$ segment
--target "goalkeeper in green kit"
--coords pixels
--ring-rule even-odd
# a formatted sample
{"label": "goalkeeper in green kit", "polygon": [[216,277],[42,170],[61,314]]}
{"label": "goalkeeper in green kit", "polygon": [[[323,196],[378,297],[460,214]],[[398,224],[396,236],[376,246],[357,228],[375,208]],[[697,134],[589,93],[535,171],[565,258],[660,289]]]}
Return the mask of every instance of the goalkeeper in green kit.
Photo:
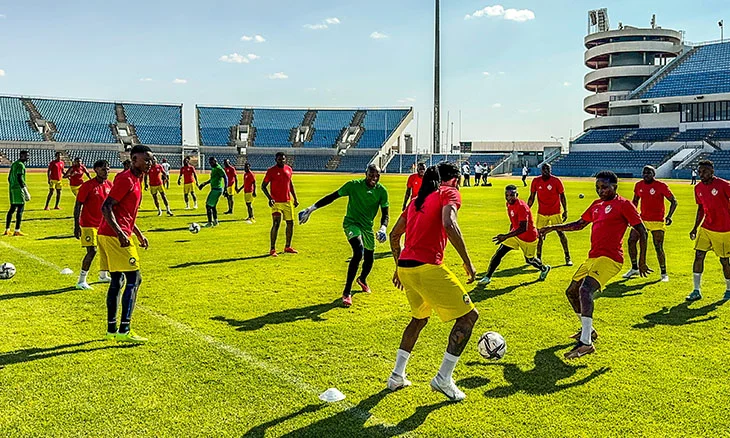
{"label": "goalkeeper in green kit", "polygon": [[[377,165],[372,164],[367,167],[365,178],[349,181],[335,192],[322,198],[313,205],[299,212],[299,224],[305,224],[316,209],[327,206],[337,199],[344,196],[349,197],[347,210],[343,223],[344,232],[352,249],[353,254],[349,264],[347,278],[342,297],[343,306],[348,307],[352,305],[351,288],[361,261],[363,262],[361,274],[357,278],[357,282],[364,292],[370,293],[371,289],[367,284],[367,277],[371,270],[374,262],[375,238],[382,244],[387,240],[386,231],[389,219],[388,193],[385,187],[379,183],[380,169]],[[377,233],[373,234],[373,222],[381,208],[381,226]]]}
{"label": "goalkeeper in green kit", "polygon": [[6,227],[4,235],[11,236],[11,225],[13,214],[15,214],[16,220],[15,230],[12,236],[25,236],[21,231],[21,225],[25,204],[31,199],[25,179],[25,163],[28,159],[28,151],[22,150],[19,155],[19,159],[12,164],[8,177],[9,187],[10,208],[6,217]]}

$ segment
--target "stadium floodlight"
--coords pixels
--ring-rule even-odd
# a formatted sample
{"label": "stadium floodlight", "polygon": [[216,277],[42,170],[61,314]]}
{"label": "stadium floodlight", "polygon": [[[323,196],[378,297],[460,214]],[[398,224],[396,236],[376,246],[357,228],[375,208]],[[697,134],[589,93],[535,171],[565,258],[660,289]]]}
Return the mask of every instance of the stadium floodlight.
{"label": "stadium floodlight", "polygon": [[435,0],[435,50],[434,73],[434,95],[433,136],[433,143],[432,147],[433,153],[441,153],[440,138],[441,131],[440,126],[440,0]]}
{"label": "stadium floodlight", "polygon": [[721,40],[719,41],[723,42],[724,38],[724,20],[720,20],[718,23],[719,28],[720,26],[721,34]]}

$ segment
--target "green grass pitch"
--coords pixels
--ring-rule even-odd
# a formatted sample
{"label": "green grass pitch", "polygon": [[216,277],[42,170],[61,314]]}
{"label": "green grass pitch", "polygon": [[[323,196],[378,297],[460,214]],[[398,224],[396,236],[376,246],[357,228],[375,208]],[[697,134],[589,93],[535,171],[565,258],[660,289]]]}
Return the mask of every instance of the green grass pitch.
{"label": "green grass pitch", "polygon": [[[614,280],[596,298],[595,326],[600,333],[596,353],[569,363],[561,358],[579,324],[563,293],[574,271],[587,255],[589,230],[567,234],[576,267],[564,267],[558,238],[550,234],[543,259],[555,267],[545,282],[537,282],[538,272],[525,266],[520,254],[509,254],[488,288],[467,286],[481,316],[454,376],[468,398],[462,403],[450,404],[427,384],[440,365],[451,325],[433,318],[418,341],[407,370],[414,386],[394,393],[384,390],[410,310],[404,295],[390,284],[394,266],[387,244],[377,245],[375,266],[369,280],[374,294],[356,294],[350,310],[339,306],[350,250],[340,226],[347,200],[315,212],[307,225],[295,227],[294,246],[301,253],[268,259],[270,215],[262,194],[255,201],[257,224],[244,224],[245,204],[239,195],[234,216],[221,216],[221,227],[193,235],[186,230],[189,222],[205,223],[204,210],[183,211],[182,189],[175,185],[168,191],[176,217],[157,217],[149,195],[145,194],[138,222],[151,244],[140,254],[143,280],[133,321],[134,329],[151,340],[144,346],[127,347],[104,341],[106,285],[96,283],[92,292],[73,289],[84,251],[72,236],[72,195],[64,189],[61,211],[42,211],[46,193],[45,174],[28,174],[32,197],[23,227],[27,237],[0,237],[0,261],[12,261],[19,270],[13,279],[0,282],[0,436],[213,436],[218,437],[309,436],[313,437],[398,436],[470,437],[497,436],[718,436],[728,433],[730,306],[721,302],[725,287],[717,257],[708,254],[701,301],[687,305],[683,299],[691,290],[692,242],[687,238],[696,213],[691,186],[685,182],[670,183],[680,205],[665,238],[671,283],[660,283],[656,258],[650,243],[648,261],[655,271],[648,279]],[[495,248],[490,238],[509,229],[502,188],[514,179],[495,178],[493,188],[464,188],[459,220],[476,267],[483,273]],[[356,175],[294,175],[302,209]],[[592,179],[566,181],[570,221],[576,219],[595,198]],[[492,329],[507,339],[508,353],[501,361],[486,361],[477,354],[476,337]],[[393,224],[400,211],[406,176],[384,175],[381,180],[390,191]],[[316,396],[332,386],[348,396],[344,402],[323,405]],[[449,247],[445,262],[465,281],[457,253]],[[630,198],[634,181],[620,181],[619,192]],[[0,197],[2,218],[9,207],[5,190]],[[74,276],[59,275],[62,267],[72,268]],[[0,187],[7,191],[6,174],[1,175]],[[96,261],[89,278],[96,280]],[[277,249],[283,250],[283,228]]]}

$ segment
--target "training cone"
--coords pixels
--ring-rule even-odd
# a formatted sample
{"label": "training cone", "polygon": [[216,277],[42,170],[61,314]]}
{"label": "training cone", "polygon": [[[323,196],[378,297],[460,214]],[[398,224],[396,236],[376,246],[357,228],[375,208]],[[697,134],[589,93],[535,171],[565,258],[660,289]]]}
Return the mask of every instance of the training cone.
{"label": "training cone", "polygon": [[342,392],[335,388],[331,388],[320,394],[319,399],[326,402],[330,403],[340,401],[346,398]]}
{"label": "training cone", "polygon": [[65,268],[60,271],[60,274],[65,275],[72,275],[73,273],[73,271],[69,268]]}

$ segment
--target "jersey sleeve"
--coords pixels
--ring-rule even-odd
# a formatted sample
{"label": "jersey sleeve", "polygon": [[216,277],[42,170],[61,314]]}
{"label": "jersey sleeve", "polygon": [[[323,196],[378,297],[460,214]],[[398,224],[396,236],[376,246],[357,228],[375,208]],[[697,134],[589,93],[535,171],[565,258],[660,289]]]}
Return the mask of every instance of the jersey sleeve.
{"label": "jersey sleeve", "polygon": [[697,205],[702,205],[701,198],[699,195],[699,189],[700,185],[698,184],[699,185],[695,185],[694,193],[695,197],[695,201]]}
{"label": "jersey sleeve", "polygon": [[339,188],[337,192],[339,196],[344,197],[346,197],[350,195],[351,188],[354,183],[354,181],[349,181]]}
{"label": "jersey sleeve", "polygon": [[267,171],[263,180],[263,183],[269,183],[271,180],[271,175],[270,170],[267,170]]}
{"label": "jersey sleeve", "polygon": [[113,199],[118,202],[122,200],[128,193],[132,191],[133,187],[133,183],[131,178],[123,178],[121,179],[116,179],[108,197]]}
{"label": "jersey sleeve", "polygon": [[81,203],[85,202],[89,192],[89,184],[82,184],[77,195],[76,200]]}
{"label": "jersey sleeve", "polygon": [[674,196],[671,190],[668,185],[665,184],[664,187],[664,192],[663,194],[666,199],[670,199],[674,197]]}
{"label": "jersey sleeve", "polygon": [[517,216],[518,222],[528,221],[528,215],[529,207],[525,204],[521,204],[517,210]]}
{"label": "jersey sleeve", "polygon": [[639,187],[640,181],[634,185],[633,193],[635,198],[636,197],[639,197]]}
{"label": "jersey sleeve", "polygon": [[440,192],[441,200],[441,206],[454,205],[459,210],[461,206],[461,197],[460,193],[456,190],[444,190]]}
{"label": "jersey sleeve", "polygon": [[534,178],[531,182],[530,188],[530,192],[534,194],[535,193],[537,192],[537,186],[538,186],[537,182],[537,178]]}
{"label": "jersey sleeve", "polygon": [[594,220],[593,219],[592,211],[597,201],[594,201],[588,208],[581,216],[581,219],[586,222],[590,223]]}
{"label": "jersey sleeve", "polygon": [[561,180],[557,178],[555,178],[556,184],[556,189],[558,194],[564,194],[565,192],[564,186]]}
{"label": "jersey sleeve", "polygon": [[632,202],[626,200],[623,204],[622,213],[631,227],[636,226],[642,222],[640,215],[637,209]]}

